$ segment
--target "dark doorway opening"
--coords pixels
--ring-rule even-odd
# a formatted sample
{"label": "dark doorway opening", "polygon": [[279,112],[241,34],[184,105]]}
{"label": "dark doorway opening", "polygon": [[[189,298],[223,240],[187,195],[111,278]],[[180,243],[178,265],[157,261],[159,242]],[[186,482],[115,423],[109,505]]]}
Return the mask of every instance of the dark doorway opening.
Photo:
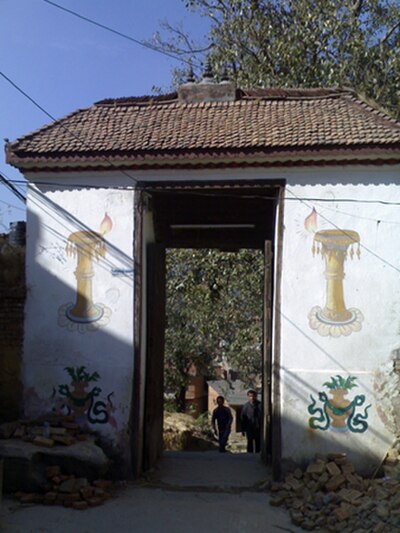
{"label": "dark doorway opening", "polygon": [[[142,326],[136,328],[141,335],[145,362],[136,363],[135,370],[141,372],[141,379],[135,378],[136,387],[143,383],[143,405],[137,405],[134,415],[140,421],[133,444],[142,451],[137,460],[140,470],[147,470],[153,466],[162,452],[163,440],[163,389],[165,314],[165,252],[167,248],[213,248],[233,252],[244,248],[262,250],[265,258],[264,291],[262,396],[263,410],[263,423],[261,455],[265,462],[270,462],[280,451],[279,431],[279,409],[274,407],[277,403],[271,388],[273,380],[277,392],[279,377],[273,371],[273,360],[271,352],[273,261],[272,255],[275,243],[278,223],[277,218],[282,182],[261,182],[246,183],[161,183],[141,184],[139,191],[143,207],[141,226],[142,237],[141,241],[142,283],[146,288],[142,293],[145,303],[142,307]],[[145,228],[146,223],[151,226],[151,230]],[[146,212],[147,222],[143,222]],[[139,399],[140,393],[133,395]]]}

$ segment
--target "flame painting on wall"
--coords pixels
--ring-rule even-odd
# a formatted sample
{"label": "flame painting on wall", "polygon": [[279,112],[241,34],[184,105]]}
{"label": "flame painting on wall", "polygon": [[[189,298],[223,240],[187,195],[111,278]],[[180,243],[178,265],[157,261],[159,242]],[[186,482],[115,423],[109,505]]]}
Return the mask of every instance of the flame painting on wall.
{"label": "flame painting on wall", "polygon": [[87,230],[82,230],[71,233],[67,240],[66,251],[66,255],[77,259],[77,267],[74,274],[77,282],[76,293],[76,301],[73,303],[63,304],[59,309],[58,318],[58,324],[62,327],[66,327],[70,331],[78,330],[81,334],[87,331],[94,331],[108,324],[111,314],[111,310],[102,303],[94,303],[93,298],[93,290],[95,273],[94,268],[94,259],[98,260],[106,256],[106,244],[104,240],[104,235],[112,230],[113,223],[107,212],[100,225],[100,231],[98,232]]}

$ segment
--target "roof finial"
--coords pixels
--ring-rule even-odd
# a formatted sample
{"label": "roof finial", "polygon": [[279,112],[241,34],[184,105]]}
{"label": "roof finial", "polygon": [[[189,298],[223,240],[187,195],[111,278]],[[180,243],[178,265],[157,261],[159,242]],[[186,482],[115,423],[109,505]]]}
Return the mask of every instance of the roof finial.
{"label": "roof finial", "polygon": [[227,82],[231,81],[230,78],[228,71],[227,65],[225,62],[223,72],[221,78],[221,82]]}
{"label": "roof finial", "polygon": [[193,69],[192,62],[193,61],[189,60],[189,66],[186,78],[186,83],[193,83],[195,82],[195,78]]}
{"label": "roof finial", "polygon": [[214,72],[213,74],[210,58],[208,55],[205,65],[204,70],[202,75],[203,79],[202,81],[205,82],[213,82],[214,80]]}

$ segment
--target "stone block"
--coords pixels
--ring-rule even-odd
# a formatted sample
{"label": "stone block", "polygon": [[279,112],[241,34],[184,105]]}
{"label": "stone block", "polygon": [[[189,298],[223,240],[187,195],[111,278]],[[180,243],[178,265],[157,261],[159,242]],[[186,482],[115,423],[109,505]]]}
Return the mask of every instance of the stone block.
{"label": "stone block", "polygon": [[327,465],[324,464],[326,463],[320,462],[315,462],[317,463],[312,463],[307,467],[306,472],[309,474],[321,474],[324,472]]}
{"label": "stone block", "polygon": [[66,502],[72,502],[79,501],[82,499],[80,494],[79,492],[75,492],[73,493],[63,494],[62,496],[64,504]]}
{"label": "stone block", "polygon": [[300,468],[296,468],[294,472],[293,471],[293,476],[297,479],[301,479],[303,477],[303,473],[301,469]]}
{"label": "stone block", "polygon": [[334,476],[325,484],[325,490],[328,492],[336,491],[339,488],[344,484],[346,480],[344,476],[341,474]]}
{"label": "stone block", "polygon": [[351,516],[353,512],[353,508],[349,504],[343,503],[341,505],[334,510],[334,514],[339,522],[344,521],[351,517]]}
{"label": "stone block", "polygon": [[87,486],[80,489],[80,491],[81,497],[86,500],[92,497],[95,489],[94,488],[90,486]]}
{"label": "stone block", "polygon": [[35,445],[47,447],[49,448],[54,446],[54,440],[49,438],[48,438],[38,435],[33,440],[33,442]]}
{"label": "stone block", "polygon": [[98,506],[103,504],[103,499],[98,497],[93,497],[89,499],[88,498],[87,502],[91,507]]}
{"label": "stone block", "polygon": [[294,525],[299,526],[304,522],[304,516],[302,512],[297,510],[291,510],[290,513],[291,520]]}
{"label": "stone block", "polygon": [[[113,488],[113,481],[109,480],[100,479],[93,481],[93,486],[97,488],[102,488],[100,489],[107,490]],[[280,489],[281,488],[277,489],[280,490]]]}
{"label": "stone block", "polygon": [[52,465],[54,466],[48,466],[46,469],[46,474],[47,478],[53,480],[53,482],[54,482],[53,478],[60,475],[61,473],[61,471],[60,466],[56,465]]}
{"label": "stone block", "polygon": [[354,465],[351,463],[346,462],[345,464],[341,465],[340,470],[341,468],[341,472],[345,475],[354,473],[355,471]]}
{"label": "stone block", "polygon": [[341,470],[337,465],[335,462],[332,461],[326,464],[326,469],[331,476],[336,476],[340,474],[341,474]]}
{"label": "stone block", "polygon": [[72,508],[76,509],[77,510],[84,510],[88,508],[88,503],[85,501],[76,501],[72,503]]}
{"label": "stone block", "polygon": [[51,426],[50,429],[50,434],[53,438],[54,435],[58,435],[58,436],[67,434],[67,429],[64,427],[55,427]]}
{"label": "stone block", "polygon": [[60,444],[67,446],[70,446],[76,443],[76,439],[73,437],[69,435],[52,435],[52,439],[53,439],[55,443]]}

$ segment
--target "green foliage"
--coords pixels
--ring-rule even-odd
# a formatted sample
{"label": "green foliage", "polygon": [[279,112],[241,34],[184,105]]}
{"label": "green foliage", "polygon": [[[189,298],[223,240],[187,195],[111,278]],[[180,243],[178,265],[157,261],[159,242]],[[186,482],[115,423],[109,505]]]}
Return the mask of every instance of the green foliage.
{"label": "green foliage", "polygon": [[174,392],[178,408],[183,408],[185,390],[189,377],[189,373],[195,365],[197,374],[212,378],[215,361],[228,361],[232,368],[239,370],[243,379],[250,383],[253,376],[261,372],[261,339],[263,284],[263,255],[260,251],[242,250],[236,253],[226,253],[215,250],[204,249],[200,250],[170,250],[167,254],[167,299],[166,312],[167,318],[165,348],[165,389]]}
{"label": "green foliage", "polygon": [[357,379],[355,376],[348,376],[347,379],[346,379],[339,375],[335,376],[337,377],[331,377],[331,381],[330,382],[326,382],[322,385],[332,390],[342,389],[349,390],[353,388],[359,386],[353,382]]}
{"label": "green foliage", "polygon": [[[170,38],[158,43],[188,59],[192,57],[195,63],[204,58],[204,50],[211,45],[211,51],[207,51],[216,73],[223,73],[224,66],[228,66],[231,75],[240,87],[266,87],[271,86],[294,87],[315,87],[348,86],[387,109],[394,116],[400,118],[400,4],[398,0],[191,0],[185,3],[186,7],[209,19],[210,23],[207,46],[195,47],[185,32],[167,27]],[[175,74],[175,81],[182,80],[182,71]]]}
{"label": "green foliage", "polygon": [[94,372],[93,374],[89,374],[86,370],[86,366],[82,366],[80,367],[65,367],[65,369],[68,373],[72,380],[72,381],[79,382],[85,381],[83,382],[97,381],[100,377],[98,373]]}

